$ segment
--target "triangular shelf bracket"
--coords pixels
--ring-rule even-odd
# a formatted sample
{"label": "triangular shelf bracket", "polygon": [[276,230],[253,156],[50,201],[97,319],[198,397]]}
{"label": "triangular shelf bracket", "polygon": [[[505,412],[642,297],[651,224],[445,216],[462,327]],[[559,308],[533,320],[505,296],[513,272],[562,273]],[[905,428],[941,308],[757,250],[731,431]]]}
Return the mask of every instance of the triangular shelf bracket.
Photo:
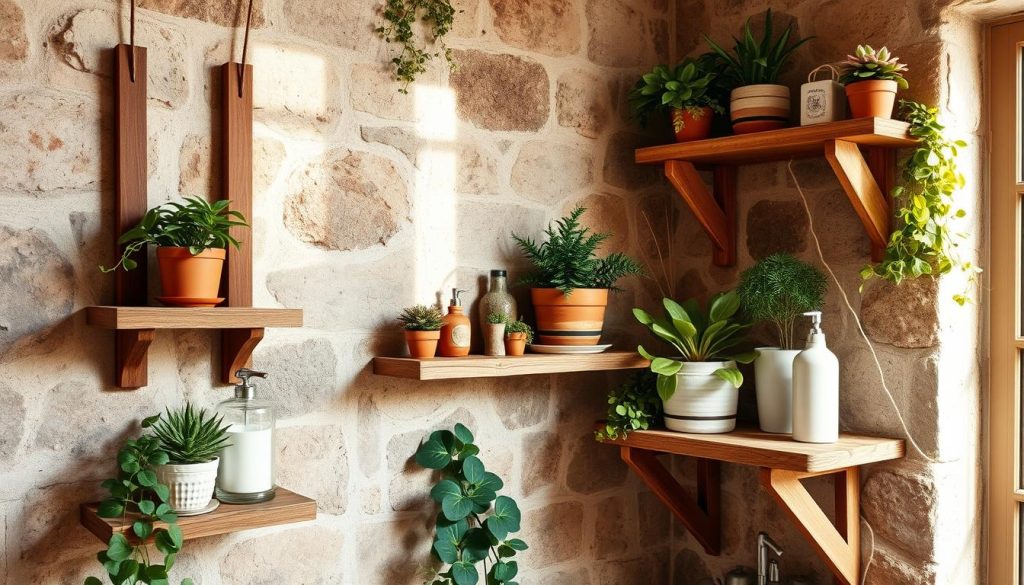
{"label": "triangular shelf bracket", "polygon": [[891,206],[888,194],[891,188],[893,160],[891,149],[869,149],[870,163],[866,160],[857,144],[842,140],[830,140],[825,142],[825,156],[862,223],[871,245],[871,256],[874,263],[884,259],[885,250],[891,230],[890,226]]}
{"label": "triangular shelf bracket", "polygon": [[710,238],[713,246],[713,263],[718,266],[732,266],[736,260],[736,174],[735,167],[717,164],[713,169],[713,192],[709,192],[693,163],[681,160],[667,160],[664,165],[665,175],[692,211]]}

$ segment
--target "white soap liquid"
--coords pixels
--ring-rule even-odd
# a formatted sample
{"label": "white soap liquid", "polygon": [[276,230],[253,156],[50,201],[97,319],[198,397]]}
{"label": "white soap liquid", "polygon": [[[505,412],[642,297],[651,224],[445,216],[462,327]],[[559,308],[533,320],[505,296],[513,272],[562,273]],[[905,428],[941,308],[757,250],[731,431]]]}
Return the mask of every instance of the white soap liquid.
{"label": "white soap liquid", "polygon": [[228,433],[231,445],[223,450],[216,486],[222,491],[240,494],[256,493],[270,490],[273,486],[273,440],[272,429],[244,431],[229,429]]}

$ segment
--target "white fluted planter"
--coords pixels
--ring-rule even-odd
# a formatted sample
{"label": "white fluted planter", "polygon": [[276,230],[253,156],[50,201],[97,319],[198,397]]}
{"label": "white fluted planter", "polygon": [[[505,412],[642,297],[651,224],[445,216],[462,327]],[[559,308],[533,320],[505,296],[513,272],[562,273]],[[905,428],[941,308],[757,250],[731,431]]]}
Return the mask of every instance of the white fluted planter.
{"label": "white fluted planter", "polygon": [[793,429],[792,395],[793,361],[800,350],[784,350],[772,347],[757,348],[759,355],[754,362],[756,391],[759,423],[761,430],[770,433],[791,433]]}
{"label": "white fluted planter", "polygon": [[724,433],[735,429],[738,398],[738,390],[732,384],[712,374],[718,369],[728,367],[735,367],[735,362],[684,362],[677,376],[677,388],[671,399],[663,402],[665,425],[669,430],[694,433]]}
{"label": "white fluted planter", "polygon": [[212,500],[220,458],[215,458],[210,462],[194,464],[166,464],[153,467],[159,483],[169,486],[170,495],[168,503],[175,512],[184,513],[194,512],[205,509]]}

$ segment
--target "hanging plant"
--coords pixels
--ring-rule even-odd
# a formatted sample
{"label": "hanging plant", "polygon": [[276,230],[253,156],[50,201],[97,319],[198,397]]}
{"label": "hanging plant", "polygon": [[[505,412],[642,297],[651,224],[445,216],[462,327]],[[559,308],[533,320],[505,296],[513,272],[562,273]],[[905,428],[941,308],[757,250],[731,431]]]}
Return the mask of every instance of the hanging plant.
{"label": "hanging plant", "polygon": [[[972,283],[981,270],[960,256],[958,248],[968,235],[952,230],[951,219],[965,217],[965,210],[955,205],[954,193],[965,185],[964,175],[958,171],[956,159],[960,149],[967,146],[962,140],[951,140],[944,135],[944,126],[939,122],[937,108],[906,100],[900,100],[900,114],[910,125],[909,133],[920,141],[916,149],[904,164],[902,175],[904,184],[893,189],[892,196],[898,207],[894,215],[899,226],[891,235],[882,262],[862,268],[861,275],[864,280],[878,277],[899,285],[904,279],[946,274],[956,269],[966,273]],[[962,305],[970,299],[965,291],[954,295],[954,300]]]}
{"label": "hanging plant", "polygon": [[[414,81],[418,75],[426,71],[426,65],[432,58],[443,55],[452,70],[456,67],[451,57],[451,50],[444,44],[444,38],[451,29],[456,11],[449,0],[386,0],[382,12],[386,24],[374,30],[387,42],[401,45],[402,51],[391,60],[396,80],[401,81],[405,84],[399,91],[408,94],[408,85]],[[414,27],[418,19],[424,26],[424,44],[435,45],[439,49],[431,53],[427,48],[420,46]]]}

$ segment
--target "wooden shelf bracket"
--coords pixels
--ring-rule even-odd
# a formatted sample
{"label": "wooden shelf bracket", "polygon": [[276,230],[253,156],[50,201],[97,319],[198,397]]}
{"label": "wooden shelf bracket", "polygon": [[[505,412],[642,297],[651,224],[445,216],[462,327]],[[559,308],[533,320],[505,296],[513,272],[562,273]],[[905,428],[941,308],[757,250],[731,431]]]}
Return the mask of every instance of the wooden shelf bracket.
{"label": "wooden shelf bracket", "polygon": [[[873,156],[873,165],[868,164],[856,143],[840,140],[830,140],[825,142],[825,156],[862,223],[871,243],[871,252],[872,260],[877,262],[883,259],[890,232],[890,221],[891,213],[888,195],[890,182],[885,157]],[[882,181],[882,187],[876,179],[876,173]]]}
{"label": "wooden shelf bracket", "polygon": [[117,387],[128,389],[136,389],[146,386],[148,382],[148,350],[155,337],[155,329],[134,329],[116,331],[115,344]]}
{"label": "wooden shelf bracket", "polygon": [[[760,474],[761,482],[786,512],[842,585],[860,585],[860,532],[859,505],[860,487],[858,467],[850,467],[834,472],[818,473],[762,468]],[[833,473],[835,482],[836,525],[832,524],[824,512],[802,485],[801,479]]]}
{"label": "wooden shelf bracket", "polygon": [[621,458],[633,470],[694,536],[708,554],[718,556],[721,551],[721,521],[719,461],[698,458],[697,499],[691,498],[666,468],[655,458],[655,452],[625,446],[620,448]]}
{"label": "wooden shelf bracket", "polygon": [[713,193],[709,193],[693,163],[680,160],[670,160],[665,162],[665,176],[674,187],[693,212],[711,239],[714,248],[713,255],[714,264],[720,266],[732,266],[736,260],[736,214],[735,167],[720,165],[714,167]]}
{"label": "wooden shelf bracket", "polygon": [[255,348],[263,338],[265,330],[261,328],[250,328],[248,329],[223,329],[222,334],[221,380],[226,384],[235,384],[239,381],[234,375],[238,370],[251,364],[251,356]]}

